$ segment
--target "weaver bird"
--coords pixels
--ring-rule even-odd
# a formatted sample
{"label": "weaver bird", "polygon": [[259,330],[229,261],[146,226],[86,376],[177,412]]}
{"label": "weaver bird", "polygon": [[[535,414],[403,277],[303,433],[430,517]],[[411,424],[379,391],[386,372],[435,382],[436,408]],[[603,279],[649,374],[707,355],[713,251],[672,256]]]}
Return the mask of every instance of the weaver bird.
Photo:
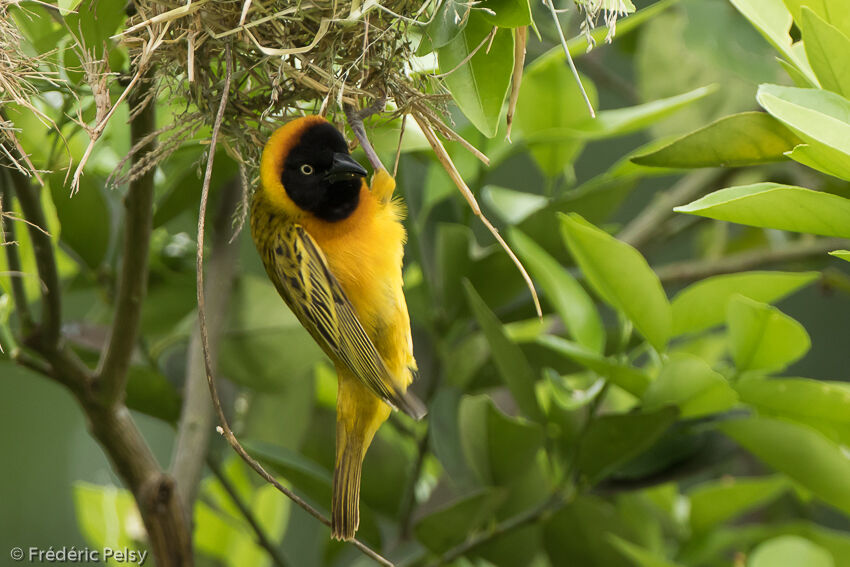
{"label": "weaver bird", "polygon": [[269,276],[285,302],[335,365],[338,377],[336,449],[331,518],[332,538],[352,540],[359,524],[359,494],[362,460],[377,430],[394,407],[418,419],[425,415],[424,405],[407,391],[415,370],[409,317],[402,289],[402,263],[405,232],[401,222],[404,210],[392,197],[396,181],[383,168],[375,172],[371,188],[365,183],[366,170],[351,157],[344,137],[331,123],[315,115],[291,121],[274,132],[264,147],[260,169],[260,184],[254,195],[250,214],[253,239]]}

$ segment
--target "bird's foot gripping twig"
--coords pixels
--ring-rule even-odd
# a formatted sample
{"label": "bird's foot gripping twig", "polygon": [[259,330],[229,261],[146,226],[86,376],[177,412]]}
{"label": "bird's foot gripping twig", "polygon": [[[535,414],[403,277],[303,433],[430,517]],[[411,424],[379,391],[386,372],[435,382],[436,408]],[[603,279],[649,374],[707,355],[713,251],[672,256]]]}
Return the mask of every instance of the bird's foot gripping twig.
{"label": "bird's foot gripping twig", "polygon": [[349,125],[372,166],[375,171],[385,169],[380,159],[368,139],[363,123],[364,119],[369,117],[384,110],[386,103],[386,97],[384,96],[378,99],[370,106],[358,111],[351,105],[345,104],[343,108]]}

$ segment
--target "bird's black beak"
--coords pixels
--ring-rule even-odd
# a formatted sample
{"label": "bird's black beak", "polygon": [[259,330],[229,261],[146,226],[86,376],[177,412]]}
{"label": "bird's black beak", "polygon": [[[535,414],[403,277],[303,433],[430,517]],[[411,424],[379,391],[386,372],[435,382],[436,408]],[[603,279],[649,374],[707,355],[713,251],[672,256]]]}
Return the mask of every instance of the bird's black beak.
{"label": "bird's black beak", "polygon": [[331,167],[325,175],[325,179],[332,183],[344,180],[353,179],[357,177],[366,177],[367,171],[347,153],[335,152],[333,155],[333,159]]}

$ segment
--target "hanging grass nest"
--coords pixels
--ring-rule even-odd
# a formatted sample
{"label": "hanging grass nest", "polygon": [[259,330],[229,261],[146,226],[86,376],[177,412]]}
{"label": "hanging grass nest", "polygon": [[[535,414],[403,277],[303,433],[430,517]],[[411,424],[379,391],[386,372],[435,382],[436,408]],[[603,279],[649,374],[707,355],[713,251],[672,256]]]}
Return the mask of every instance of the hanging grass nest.
{"label": "hanging grass nest", "polygon": [[272,129],[287,119],[303,113],[331,113],[341,123],[341,105],[365,106],[385,99],[394,113],[407,113],[414,107],[445,134],[442,88],[438,80],[411,71],[410,62],[415,59],[411,29],[426,24],[432,0],[345,1],[327,0],[290,2],[254,0],[193,1],[136,0],[136,13],[131,17],[122,36],[134,57],[137,70],[153,69],[160,88],[189,101],[196,109],[175,122],[173,132],[179,140],[202,123],[211,124],[219,108],[226,69],[225,52],[229,47],[232,59],[230,88],[222,122],[222,140],[243,163],[255,165],[264,141]]}

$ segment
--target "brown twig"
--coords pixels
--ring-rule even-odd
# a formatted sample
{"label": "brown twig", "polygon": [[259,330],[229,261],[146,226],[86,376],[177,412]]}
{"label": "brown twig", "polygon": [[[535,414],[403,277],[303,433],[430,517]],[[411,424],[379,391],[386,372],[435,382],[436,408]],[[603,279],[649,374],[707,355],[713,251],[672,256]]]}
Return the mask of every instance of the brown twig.
{"label": "brown twig", "polygon": [[[205,217],[215,151],[229,92],[232,70],[232,60],[229,42],[225,47],[225,78],[222,93],[211,136],[200,202],[197,241],[196,273],[198,311],[200,335],[207,381],[214,408],[220,423],[219,432],[242,459],[265,480],[322,523],[329,526],[330,522],[327,518],[292,491],[282,485],[253,458],[247,452],[235,436],[228,423],[218,395],[213,375],[206,316],[203,267],[204,261],[203,249],[204,239]],[[355,538],[351,543],[362,552],[380,564],[392,567],[392,563]]]}
{"label": "brown twig", "polygon": [[617,235],[618,239],[639,249],[645,246],[662,228],[665,220],[675,215],[673,208],[686,203],[718,183],[725,176],[730,175],[729,170],[706,169],[693,172],[683,177],[667,191],[661,193],[623,228]]}
{"label": "brown twig", "polygon": [[820,257],[826,258],[827,253],[833,250],[849,247],[850,243],[847,239],[835,238],[824,238],[807,242],[795,242],[775,250],[766,250],[762,249],[738,253],[717,259],[688,261],[677,262],[654,268],[660,280],[666,284],[684,283],[698,280],[717,275],[741,272],[765,266]]}
{"label": "brown twig", "polygon": [[344,104],[343,107],[349,125],[375,171],[385,169],[379,157],[372,146],[367,137],[363,123],[364,119],[374,114],[383,110],[386,100],[382,98],[376,101],[375,104],[360,111],[356,111],[352,105]]}
{"label": "brown twig", "polygon": [[[172,458],[171,471],[176,480],[183,506],[187,511],[193,509],[202,475],[204,463],[215,418],[206,383],[199,328],[195,327],[192,333],[187,354],[187,366],[183,402]],[[232,213],[240,198],[241,184],[237,178],[226,184],[214,221],[215,230],[209,264],[210,276],[206,291],[209,298],[209,348],[215,352],[221,336],[232,291],[238,257],[238,246],[232,245],[229,236],[231,225]]]}
{"label": "brown twig", "polygon": [[520,272],[532,296],[537,315],[542,318],[542,312],[538,296],[531,279],[521,262],[501,236],[498,231],[490,222],[482,212],[473,194],[461,176],[446,150],[425,119],[414,111],[413,116],[434,151],[436,156],[471,208],[473,212],[487,228],[511,259]]}
{"label": "brown twig", "polygon": [[[152,228],[155,168],[151,168],[131,182],[124,203],[125,215],[121,273],[119,278],[115,312],[109,338],[102,352],[96,376],[96,384],[105,402],[114,404],[125,391],[132,354],[136,344],[141,317],[141,309],[146,295],[148,274],[148,255]],[[143,80],[138,88],[133,91],[129,97],[130,105],[147,104],[131,120],[131,145],[135,146],[141,139],[148,138],[148,142],[134,154],[134,162],[142,160],[155,149],[155,141],[147,136],[155,129],[155,106],[152,101],[144,102],[151,89],[150,82]]]}
{"label": "brown twig", "polygon": [[515,29],[514,60],[514,66],[511,84],[511,88],[506,116],[506,139],[511,143],[511,134],[516,107],[520,91],[521,83],[524,71],[524,64],[526,56],[526,47],[528,34],[528,30],[527,26],[522,26]]}

